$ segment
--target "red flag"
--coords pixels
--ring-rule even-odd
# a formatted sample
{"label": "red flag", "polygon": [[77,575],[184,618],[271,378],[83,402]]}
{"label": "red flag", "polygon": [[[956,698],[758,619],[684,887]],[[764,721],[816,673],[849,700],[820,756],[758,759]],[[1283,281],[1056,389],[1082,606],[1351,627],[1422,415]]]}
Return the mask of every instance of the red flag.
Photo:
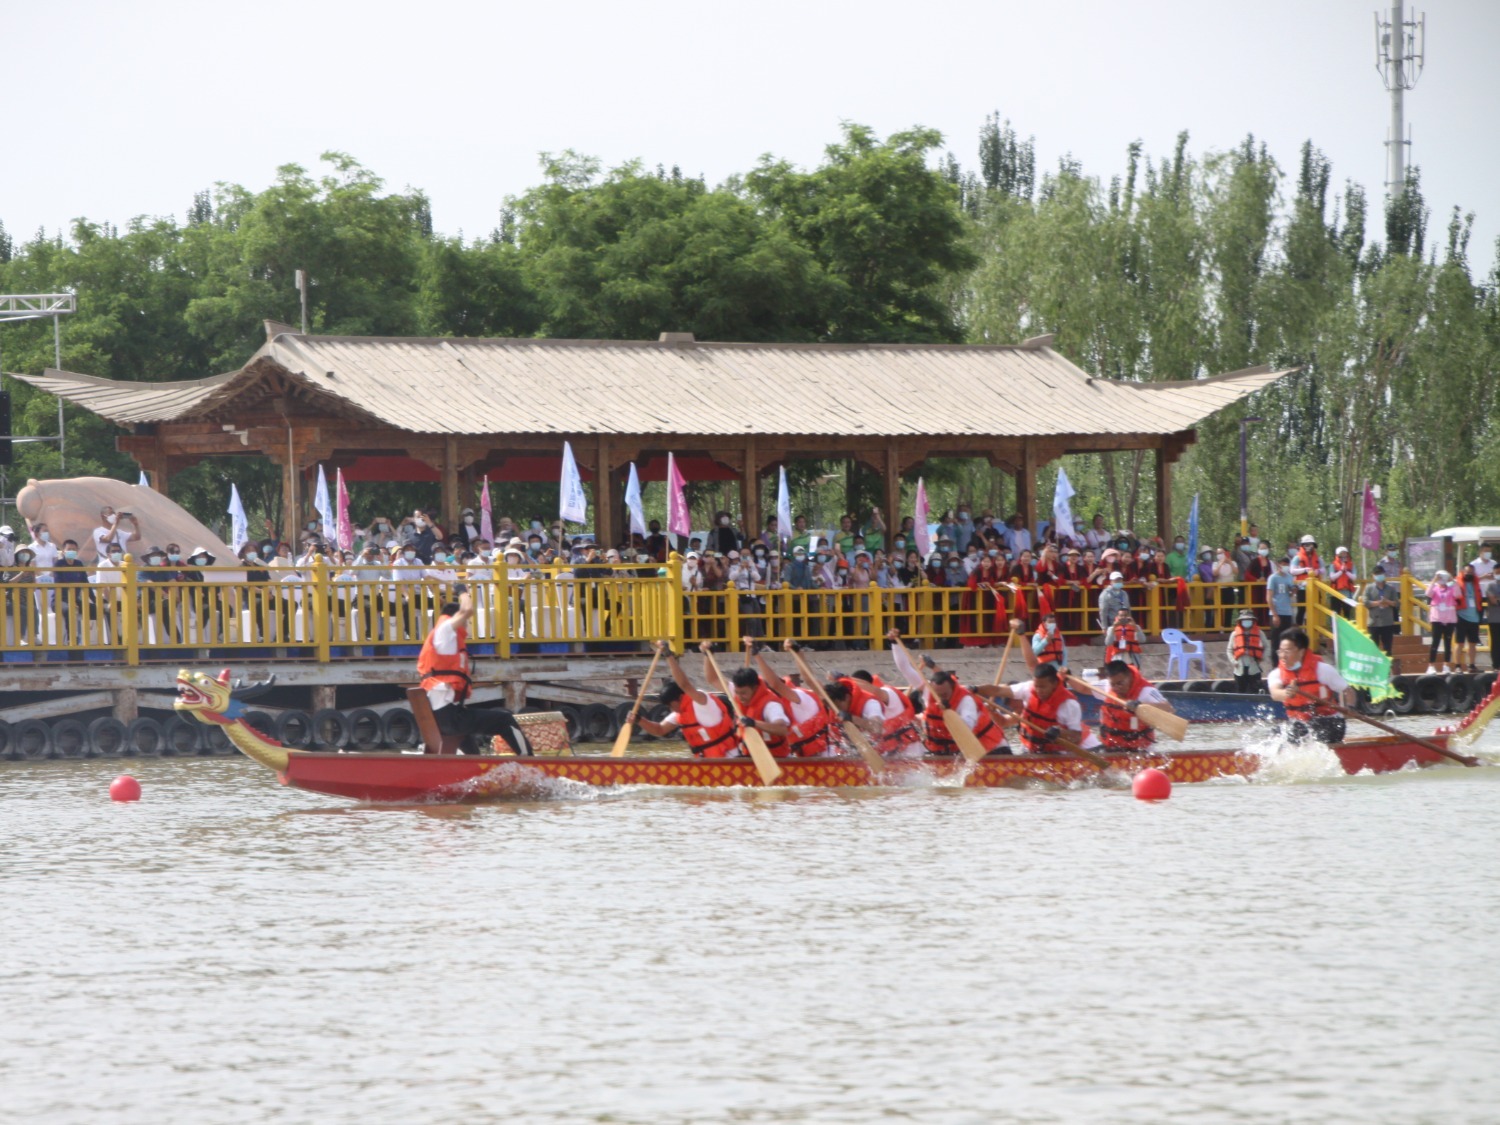
{"label": "red flag", "polygon": [[1364,493],[1360,544],[1363,549],[1379,550],[1381,546],[1381,527],[1379,513],[1371,486],[1366,482]]}
{"label": "red flag", "polygon": [[345,551],[353,550],[353,531],[349,510],[349,494],[340,468],[336,470],[337,516],[336,514],[336,539],[339,549]]}
{"label": "red flag", "polygon": [[481,537],[486,541],[494,545],[494,534],[493,530],[491,497],[486,473],[483,479],[483,485],[481,501]]}
{"label": "red flag", "polygon": [[673,453],[668,453],[668,532],[685,540],[691,536],[691,519],[685,494],[685,480],[675,463]]}

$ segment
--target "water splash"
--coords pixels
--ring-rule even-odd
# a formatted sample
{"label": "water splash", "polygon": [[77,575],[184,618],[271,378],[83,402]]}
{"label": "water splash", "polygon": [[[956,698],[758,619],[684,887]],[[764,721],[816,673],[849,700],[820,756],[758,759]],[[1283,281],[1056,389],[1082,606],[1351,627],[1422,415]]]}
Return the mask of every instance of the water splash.
{"label": "water splash", "polygon": [[1328,745],[1311,739],[1296,743],[1286,738],[1280,727],[1269,723],[1257,723],[1246,730],[1242,740],[1242,753],[1253,754],[1260,759],[1260,767],[1250,780],[1256,784],[1284,785],[1328,780],[1347,776],[1337,755]]}

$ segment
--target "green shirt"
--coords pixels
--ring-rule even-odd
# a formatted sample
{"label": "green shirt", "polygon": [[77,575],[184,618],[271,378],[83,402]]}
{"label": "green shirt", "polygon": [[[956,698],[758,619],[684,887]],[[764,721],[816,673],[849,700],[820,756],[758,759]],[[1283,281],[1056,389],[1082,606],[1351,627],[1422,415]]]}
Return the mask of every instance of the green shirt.
{"label": "green shirt", "polygon": [[1190,567],[1190,562],[1185,552],[1179,552],[1174,549],[1166,553],[1165,560],[1170,574],[1175,578],[1187,578]]}

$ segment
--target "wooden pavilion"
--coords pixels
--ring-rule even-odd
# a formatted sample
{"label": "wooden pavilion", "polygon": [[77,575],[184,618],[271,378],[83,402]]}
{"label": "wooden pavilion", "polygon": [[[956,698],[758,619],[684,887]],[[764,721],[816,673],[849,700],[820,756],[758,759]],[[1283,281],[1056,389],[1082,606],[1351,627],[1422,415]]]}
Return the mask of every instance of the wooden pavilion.
{"label": "wooden pavilion", "polygon": [[118,381],[56,370],[16,377],[124,427],[116,447],[134,457],[159,491],[169,493],[171,475],[209,456],[264,456],[282,467],[287,536],[296,534],[299,495],[307,498],[307,474],[319,464],[344,468],[346,480],[440,481],[442,514],[451,524],[481,473],[495,480],[557,480],[565,438],[593,488],[597,527],[613,541],[623,529],[622,478],[633,460],[643,481],[665,479],[665,454],[675,452],[689,480],[738,479],[746,528],[761,526],[758,480],[789,459],[853,458],[882,475],[887,515],[900,512],[900,475],[931,457],[983,457],[1013,476],[1026,525],[1035,527],[1037,470],[1067,453],[1154,450],[1159,531],[1171,535],[1170,467],[1194,440],[1197,423],[1288,374],[1263,367],[1196,380],[1129,383],[1091,377],[1053,349],[1048,335],[1015,346],[708,343],[684,333],[665,333],[656,342],[531,339],[379,338],[304,335],[268,320],[265,343],[240,370],[203,379],[163,383]]}

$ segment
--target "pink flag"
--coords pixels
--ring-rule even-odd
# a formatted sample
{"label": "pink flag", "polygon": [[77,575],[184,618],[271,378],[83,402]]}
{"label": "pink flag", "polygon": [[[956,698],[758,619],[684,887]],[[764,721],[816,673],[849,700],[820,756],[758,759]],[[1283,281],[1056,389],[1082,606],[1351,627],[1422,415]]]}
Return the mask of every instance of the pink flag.
{"label": "pink flag", "polygon": [[1360,544],[1365,549],[1378,550],[1382,544],[1381,528],[1378,508],[1370,484],[1366,482],[1363,501],[1363,513]]}
{"label": "pink flag", "polygon": [[483,480],[483,485],[481,501],[481,538],[494,545],[494,539],[491,498],[486,474]]}
{"label": "pink flag", "polygon": [[916,548],[924,558],[932,552],[932,542],[928,526],[929,507],[923,479],[919,478],[916,495],[914,515]]}
{"label": "pink flag", "polygon": [[349,512],[349,494],[340,468],[336,470],[337,513],[336,518],[336,539],[339,549],[345,551],[353,550],[353,530]]}
{"label": "pink flag", "polygon": [[685,493],[685,480],[676,466],[673,454],[669,452],[667,477],[668,491],[668,532],[686,539],[691,536],[691,520]]}

